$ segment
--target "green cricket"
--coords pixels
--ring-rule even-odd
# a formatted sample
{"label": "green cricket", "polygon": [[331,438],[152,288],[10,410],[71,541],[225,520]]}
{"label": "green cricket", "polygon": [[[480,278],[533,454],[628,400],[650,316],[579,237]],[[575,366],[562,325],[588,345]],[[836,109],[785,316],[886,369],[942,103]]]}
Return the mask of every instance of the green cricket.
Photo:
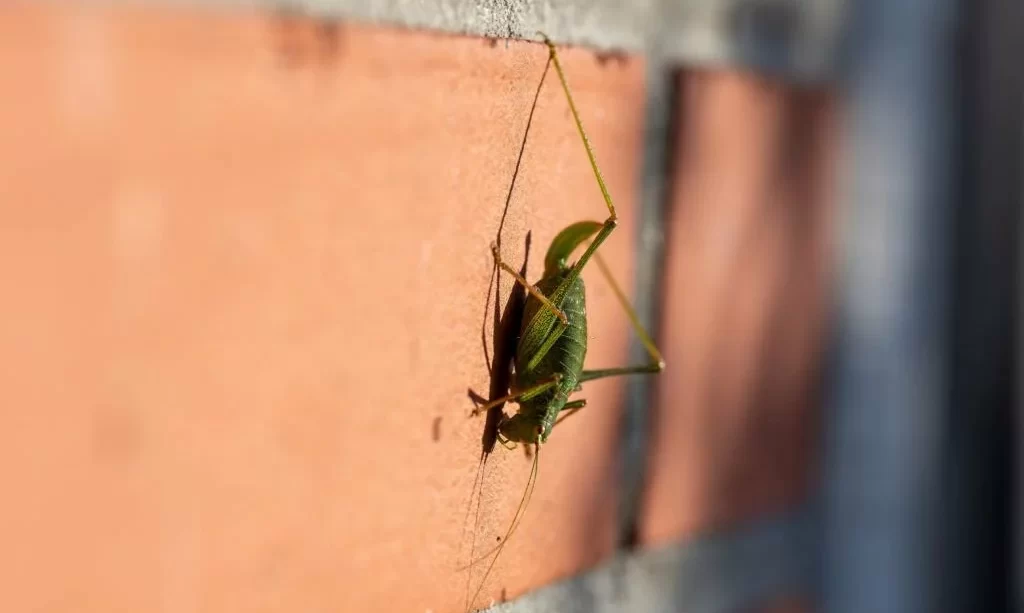
{"label": "green cricket", "polygon": [[[535,284],[531,284],[513,268],[503,261],[496,244],[490,245],[495,265],[509,274],[528,291],[520,327],[520,334],[513,361],[514,368],[509,394],[481,405],[473,411],[476,415],[509,401],[520,405],[515,416],[503,415],[498,424],[498,441],[508,449],[519,443],[534,446],[532,467],[521,501],[505,535],[496,547],[470,565],[495,554],[468,606],[477,598],[502,551],[522,518],[537,479],[540,450],[557,424],[586,406],[585,398],[570,400],[570,394],[581,391],[583,383],[603,378],[634,374],[657,374],[666,367],[661,354],[641,324],[634,310],[597,251],[618,225],[617,214],[574,102],[554,44],[545,34],[538,32],[549,49],[548,66],[553,63],[609,214],[605,222],[581,221],[566,227],[553,240],[545,256],[543,277]],[[650,363],[597,370],[584,370],[588,339],[584,281],[580,275],[592,257],[608,282],[650,357]],[[579,259],[569,265],[570,256],[585,242],[586,247]]]}

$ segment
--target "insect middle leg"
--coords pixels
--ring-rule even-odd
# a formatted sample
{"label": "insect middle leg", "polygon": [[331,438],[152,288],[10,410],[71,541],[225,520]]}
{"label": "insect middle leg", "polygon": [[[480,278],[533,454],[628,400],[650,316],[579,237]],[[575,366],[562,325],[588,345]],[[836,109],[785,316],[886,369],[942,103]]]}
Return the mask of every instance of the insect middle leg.
{"label": "insect middle leg", "polygon": [[502,397],[495,399],[475,408],[472,413],[474,416],[487,411],[494,407],[510,401],[520,401],[532,398],[556,385],[562,381],[562,374],[557,373],[550,378],[535,385],[514,392]]}
{"label": "insect middle leg", "polygon": [[496,243],[491,243],[492,256],[496,265],[514,277],[516,281],[522,285],[528,292],[553,312],[559,319],[563,325],[568,325],[567,315],[559,308],[535,286],[531,284],[517,271],[502,260]]}
{"label": "insect middle leg", "polygon": [[594,370],[584,370],[580,379],[581,383],[588,381],[607,377],[634,374],[650,373],[651,374],[660,372],[665,368],[665,363],[659,350],[640,322],[639,318],[602,258],[598,256],[594,259],[599,268],[626,314],[633,328],[652,360],[646,364],[614,368]]}

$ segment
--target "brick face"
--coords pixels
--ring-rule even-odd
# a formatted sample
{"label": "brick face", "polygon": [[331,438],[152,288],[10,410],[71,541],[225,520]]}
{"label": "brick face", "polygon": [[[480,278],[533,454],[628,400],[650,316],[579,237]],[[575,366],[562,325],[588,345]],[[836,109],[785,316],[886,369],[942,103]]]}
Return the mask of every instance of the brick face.
{"label": "brick face", "polygon": [[[506,529],[530,467],[522,453],[498,449],[483,469],[482,506],[470,507],[483,419],[471,419],[467,387],[486,394],[488,377],[481,337],[491,264],[488,246],[495,236],[530,103],[546,57],[544,47],[342,24],[334,30],[307,21],[289,25],[260,14],[144,9],[105,9],[9,7],[0,23],[0,82],[17,84],[18,93],[0,100],[0,276],[9,288],[0,306],[0,384],[14,418],[5,429],[0,475],[14,503],[0,511],[10,610],[460,611],[465,605],[470,534],[479,553]],[[587,385],[588,408],[557,431],[543,452],[538,487],[525,518],[478,602],[521,592],[586,568],[611,552],[615,509],[614,448],[622,381]],[[606,214],[553,73],[543,92],[504,229],[503,248],[509,261],[521,263],[525,233],[532,230],[531,279],[538,277],[549,239],[567,223]],[[643,61],[600,63],[588,52],[566,51],[566,70],[623,222],[603,253],[629,288],[643,105]],[[595,270],[589,272],[591,368],[623,364],[629,326]]]}

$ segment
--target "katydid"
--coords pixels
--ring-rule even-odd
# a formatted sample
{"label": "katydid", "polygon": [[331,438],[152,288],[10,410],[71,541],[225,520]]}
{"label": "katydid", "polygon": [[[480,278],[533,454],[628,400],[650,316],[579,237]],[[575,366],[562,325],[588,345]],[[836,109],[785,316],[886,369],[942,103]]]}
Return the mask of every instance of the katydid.
{"label": "katydid", "polygon": [[[660,353],[597,251],[617,226],[618,219],[613,202],[600,171],[568,86],[555,46],[545,34],[539,33],[548,48],[548,64],[553,63],[609,214],[605,222],[581,221],[566,227],[553,240],[545,256],[543,277],[535,284],[529,283],[520,273],[503,261],[496,244],[491,245],[492,257],[496,266],[510,275],[528,292],[520,326],[520,335],[514,358],[514,369],[510,393],[477,407],[473,413],[483,412],[507,402],[515,402],[520,406],[514,416],[503,415],[498,425],[498,441],[511,448],[517,443],[534,446],[532,468],[519,506],[505,535],[496,547],[480,559],[495,554],[469,604],[479,595],[498,557],[521,519],[536,483],[541,445],[546,442],[556,424],[587,405],[585,399],[570,400],[570,395],[582,390],[582,383],[602,378],[624,375],[661,372],[665,365]],[[597,370],[584,370],[584,363],[588,339],[584,284],[581,273],[592,257],[608,282],[650,357],[650,363]],[[575,263],[567,263],[575,250],[586,243],[586,248]]]}

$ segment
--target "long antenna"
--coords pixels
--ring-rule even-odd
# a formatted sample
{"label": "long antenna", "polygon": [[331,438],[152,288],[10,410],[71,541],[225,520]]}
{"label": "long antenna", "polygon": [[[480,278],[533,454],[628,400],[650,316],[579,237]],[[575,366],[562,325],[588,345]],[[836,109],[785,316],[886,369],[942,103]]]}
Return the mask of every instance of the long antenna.
{"label": "long antenna", "polygon": [[530,475],[521,500],[507,532],[496,549],[497,552],[488,567],[476,591],[467,604],[467,612],[471,608],[472,604],[480,594],[496,562],[512,534],[521,522],[537,481],[540,443],[536,443],[534,456]]}

